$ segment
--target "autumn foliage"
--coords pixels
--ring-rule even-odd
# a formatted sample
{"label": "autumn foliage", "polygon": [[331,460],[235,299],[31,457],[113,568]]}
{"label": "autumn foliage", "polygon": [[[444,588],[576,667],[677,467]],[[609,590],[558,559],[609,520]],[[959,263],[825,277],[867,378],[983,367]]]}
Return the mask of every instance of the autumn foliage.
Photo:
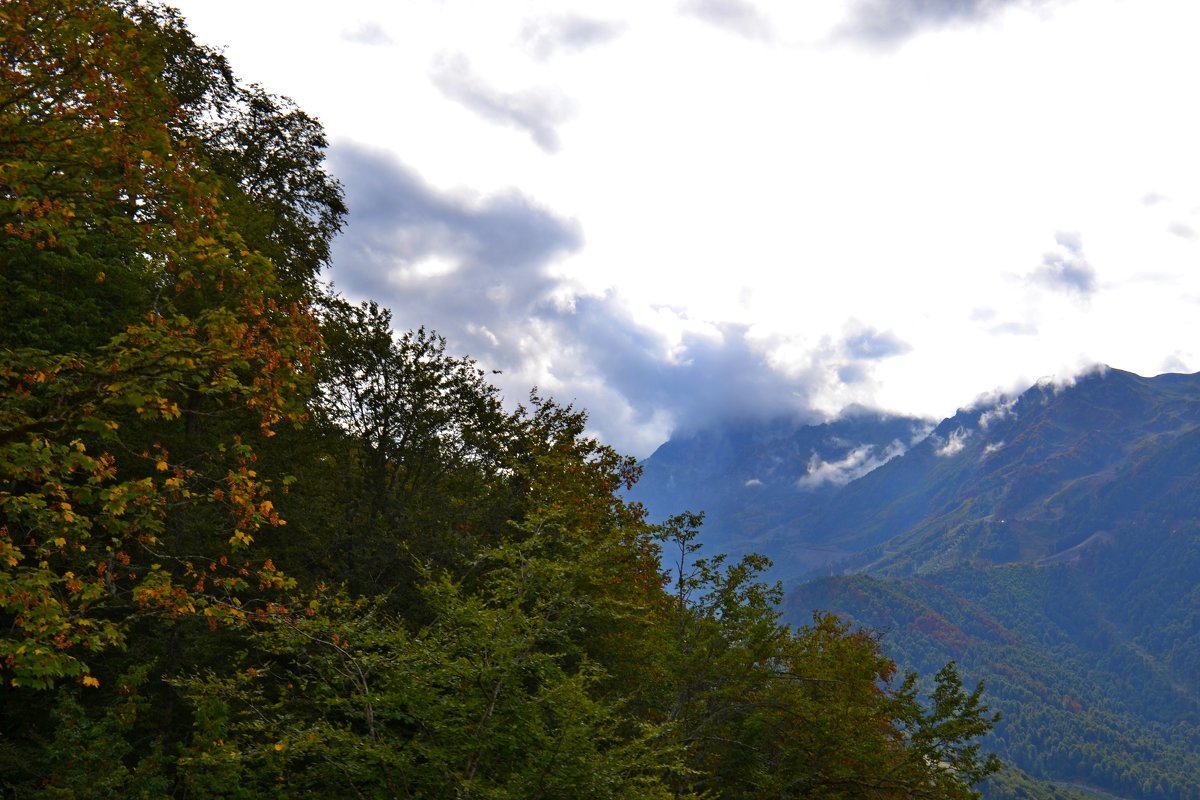
{"label": "autumn foliage", "polygon": [[[217,620],[240,616],[238,592],[250,584],[237,570],[206,568],[246,548],[260,527],[280,522],[253,467],[254,451],[236,434],[204,446],[226,449],[224,473],[204,475],[168,443],[199,414],[238,417],[258,436],[303,413],[297,400],[318,339],[305,299],[281,294],[272,263],[246,246],[235,221],[222,211],[222,183],[206,166],[203,142],[182,133],[201,110],[178,103],[165,76],[168,57],[162,12],[130,4],[87,2],[65,4],[29,1],[1,8],[0,212],[4,277],[4,358],[0,368],[0,511],[0,608],[11,618],[13,634],[0,641],[0,656],[15,685],[50,687],[58,678],[86,675],[90,654],[123,641],[127,616],[138,613],[203,614]],[[223,522],[209,533],[202,564],[181,557],[170,540],[172,508],[202,502],[222,508]],[[95,310],[75,301],[92,286],[101,294],[109,281],[138,288],[127,296],[105,298],[109,307]],[[59,322],[72,331],[60,339],[39,318],[80,312]]]}

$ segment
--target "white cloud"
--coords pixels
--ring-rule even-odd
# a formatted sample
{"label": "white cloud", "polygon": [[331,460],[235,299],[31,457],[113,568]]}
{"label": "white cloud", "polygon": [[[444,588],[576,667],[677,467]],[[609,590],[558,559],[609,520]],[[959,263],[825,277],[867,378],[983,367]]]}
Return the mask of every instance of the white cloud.
{"label": "white cloud", "polygon": [[1000,395],[991,403],[989,407],[981,413],[978,423],[980,429],[986,431],[992,423],[1006,419],[1015,415],[1014,408],[1020,396],[1008,396]]}
{"label": "white cloud", "polygon": [[811,489],[826,485],[841,486],[867,474],[906,452],[907,447],[897,439],[886,447],[881,449],[869,444],[865,444],[853,449],[841,460],[834,462],[825,462],[814,452],[808,461],[806,474],[797,480],[797,487],[804,489]]}
{"label": "white cloud", "polygon": [[972,432],[960,426],[950,434],[950,436],[944,441],[938,439],[935,449],[935,454],[939,457],[950,457],[956,455],[964,450],[967,442],[972,437]]}
{"label": "white cloud", "polygon": [[553,153],[559,149],[560,143],[557,127],[573,115],[573,106],[570,100],[558,90],[544,87],[514,91],[505,91],[492,85],[472,68],[467,58],[461,54],[437,57],[431,72],[431,81],[443,94],[484,119],[526,132],[543,151]]}
{"label": "white cloud", "polygon": [[394,44],[393,40],[379,23],[374,21],[363,21],[354,27],[343,30],[341,36],[345,41],[372,46],[386,46]]}
{"label": "white cloud", "polygon": [[[1199,322],[1200,272],[1195,265],[1200,223],[1200,116],[1184,101],[1200,68],[1200,6],[1169,0],[1040,3],[1021,0],[833,0],[771,5],[753,0],[680,0],[667,4],[614,0],[601,9],[579,1],[471,4],[460,0],[384,4],[347,0],[333,12],[310,0],[178,0],[199,40],[223,47],[239,75],[289,97],[327,126],[334,144],[366,143],[404,164],[428,192],[392,172],[333,168],[347,187],[352,211],[330,278],[443,328],[458,327],[468,355],[520,354],[520,371],[502,363],[510,395],[529,379],[592,408],[597,427],[614,441],[647,443],[689,420],[751,405],[830,414],[852,401],[939,419],[987,386],[1028,386],[1034,377],[1100,361],[1143,374],[1200,369]],[[903,46],[864,48],[832,35],[858,20],[857,34]],[[403,204],[412,215],[383,219]]]}
{"label": "white cloud", "polygon": [[749,39],[768,41],[773,37],[772,26],[767,16],[754,4],[745,0],[687,0],[682,5],[683,11],[713,25]]}
{"label": "white cloud", "polygon": [[521,45],[527,48],[536,58],[544,60],[561,53],[577,53],[610,42],[626,31],[626,25],[618,21],[594,18],[576,14],[561,14],[552,16],[542,17],[527,21],[522,28],[519,38]]}
{"label": "white cloud", "polygon": [[1092,376],[1103,377],[1108,371],[1109,367],[1101,363],[1087,363],[1063,370],[1053,375],[1043,376],[1037,380],[1036,385],[1044,391],[1048,390],[1056,395],[1075,386],[1079,379]]}
{"label": "white cloud", "polygon": [[1061,231],[1055,234],[1057,249],[1042,256],[1042,264],[1028,276],[1031,281],[1049,288],[1074,294],[1085,299],[1097,290],[1097,277],[1096,272],[1084,255],[1081,237],[1078,232],[1067,232]]}
{"label": "white cloud", "polygon": [[840,35],[880,47],[893,47],[923,32],[956,25],[960,26],[989,20],[1010,7],[1032,7],[1043,4],[1045,0],[854,0],[849,18],[839,29]]}
{"label": "white cloud", "polygon": [[926,439],[933,431],[936,427],[936,422],[929,421],[914,426],[912,435],[909,442],[910,446],[915,445]]}

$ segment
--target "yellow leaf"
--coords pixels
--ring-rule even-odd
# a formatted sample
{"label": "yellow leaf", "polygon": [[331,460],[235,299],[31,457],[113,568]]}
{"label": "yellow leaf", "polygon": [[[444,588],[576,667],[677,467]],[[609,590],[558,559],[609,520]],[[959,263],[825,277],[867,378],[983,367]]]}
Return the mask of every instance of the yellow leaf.
{"label": "yellow leaf", "polygon": [[277,751],[281,751],[285,749],[285,745],[282,743],[278,743],[278,742],[274,744],[274,749]]}
{"label": "yellow leaf", "polygon": [[85,675],[82,679],[83,685],[95,688],[100,686],[99,680],[94,677],[89,675]]}
{"label": "yellow leaf", "polygon": [[169,466],[166,460],[160,459],[156,461],[156,469],[159,471],[166,471]]}

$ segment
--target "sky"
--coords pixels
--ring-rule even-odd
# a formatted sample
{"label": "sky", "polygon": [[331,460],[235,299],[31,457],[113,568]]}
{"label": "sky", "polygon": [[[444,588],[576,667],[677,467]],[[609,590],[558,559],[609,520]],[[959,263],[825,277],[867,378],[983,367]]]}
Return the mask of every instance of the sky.
{"label": "sky", "polygon": [[199,42],[223,49],[240,78],[290,98],[322,123],[329,135],[328,168],[342,182],[350,212],[327,276],[345,297],[388,305],[401,329],[424,325],[446,336],[451,351],[475,358],[514,404],[532,389],[588,410],[591,432],[626,453],[644,458],[671,435],[734,419],[778,417],[818,422],[853,404],[941,419],[985,393],[1020,390],[1046,376],[1067,377],[1098,362],[1144,375],[1200,371],[1200,117],[1195,102],[1200,4],[1167,0],[636,0],[534,2],[437,0],[175,0]]}

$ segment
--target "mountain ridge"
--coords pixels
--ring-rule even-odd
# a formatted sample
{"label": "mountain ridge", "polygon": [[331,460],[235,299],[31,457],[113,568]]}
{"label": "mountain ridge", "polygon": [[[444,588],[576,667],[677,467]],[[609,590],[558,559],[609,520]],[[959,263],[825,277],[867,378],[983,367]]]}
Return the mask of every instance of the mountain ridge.
{"label": "mountain ridge", "polygon": [[1121,519],[1134,509],[1114,487],[1126,482],[1147,496],[1173,495],[1176,503],[1200,488],[1190,467],[1200,462],[1200,375],[1168,374],[1150,378],[1100,366],[1064,384],[1042,380],[1015,396],[1002,394],[963,408],[934,426],[919,418],[864,411],[819,425],[791,426],[775,421],[756,428],[748,424],[700,432],[664,444],[643,463],[643,479],[630,495],[651,510],[684,508],[707,511],[705,545],[738,555],[756,548],[776,561],[772,576],[790,583],[832,571],[866,571],[896,574],[941,568],[962,561],[989,563],[1050,559],[1091,539],[1094,545],[1104,543],[1104,529],[1092,524],[1099,510]]}
{"label": "mountain ridge", "polygon": [[[877,634],[902,668],[926,672],[954,659],[967,680],[987,683],[989,701],[1004,717],[987,746],[1038,780],[1078,785],[1136,800],[1200,800],[1200,374],[1146,377],[1101,366],[1069,381],[1039,381],[1020,393],[990,395],[932,426],[924,437],[841,484],[818,483],[806,491],[801,482],[816,466],[845,460],[858,449],[880,456],[895,435],[896,418],[860,416],[855,435],[824,451],[833,427],[791,434],[791,462],[783,451],[752,454],[694,444],[708,458],[703,484],[688,497],[686,454],[677,452],[672,508],[705,509],[707,500],[720,499],[714,518],[720,533],[705,545],[735,555],[758,550],[776,563],[766,578],[785,582],[784,620],[803,625],[814,608],[834,612]],[[736,507],[735,501],[756,500],[736,484],[753,457],[774,467],[773,508]],[[1019,772],[986,791],[988,798],[1027,797],[1030,790]],[[777,440],[742,433],[742,441],[768,447]],[[646,465],[652,491],[657,469],[652,455]],[[756,525],[742,535],[736,524],[748,518]]]}

